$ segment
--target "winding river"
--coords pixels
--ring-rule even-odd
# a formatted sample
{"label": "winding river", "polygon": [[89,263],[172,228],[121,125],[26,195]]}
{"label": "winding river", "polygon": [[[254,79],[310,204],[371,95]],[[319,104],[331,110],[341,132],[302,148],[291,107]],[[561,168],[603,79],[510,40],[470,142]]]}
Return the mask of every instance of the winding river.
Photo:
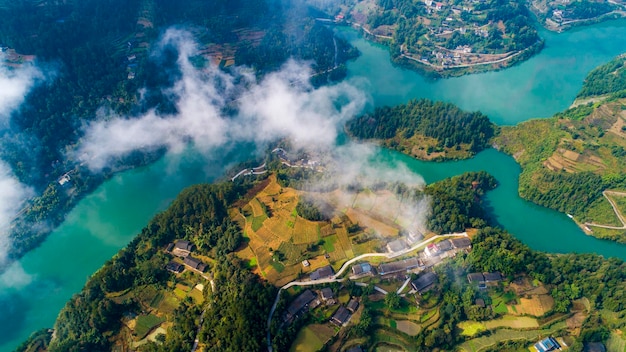
{"label": "winding river", "polygon": [[[210,182],[224,172],[224,160],[244,160],[252,156],[253,150],[243,148],[235,154],[224,152],[222,159],[207,159],[190,150],[178,155],[169,155],[154,164],[122,173],[104,183],[94,192],[82,200],[68,215],[64,223],[54,231],[40,247],[30,252],[0,276],[0,351],[11,351],[32,332],[38,329],[52,326],[59,311],[72,294],[79,291],[89,276],[122,247],[130,241],[157,212],[163,210],[184,187],[200,182]],[[541,35],[546,39],[546,47],[540,54],[521,64],[506,70],[430,82],[416,73],[393,66],[385,49],[365,41],[351,29],[343,28],[338,31],[361,51],[362,55],[348,66],[349,80],[369,91],[373,106],[390,105],[421,97],[452,102],[467,110],[482,110],[498,124],[513,124],[535,117],[547,117],[571,104],[588,71],[626,50],[626,41],[615,38],[626,38],[626,20],[621,20],[596,25],[559,34],[542,31]],[[428,183],[468,171],[486,170],[499,180],[499,188],[487,194],[487,203],[494,217],[499,223],[532,248],[550,252],[590,252],[626,260],[626,246],[600,240],[587,236],[565,215],[524,201],[517,194],[519,167],[511,157],[494,150],[484,151],[471,160],[441,163],[421,162],[396,152],[382,149],[375,157],[382,167],[391,163],[404,163],[412,170],[423,175]]]}

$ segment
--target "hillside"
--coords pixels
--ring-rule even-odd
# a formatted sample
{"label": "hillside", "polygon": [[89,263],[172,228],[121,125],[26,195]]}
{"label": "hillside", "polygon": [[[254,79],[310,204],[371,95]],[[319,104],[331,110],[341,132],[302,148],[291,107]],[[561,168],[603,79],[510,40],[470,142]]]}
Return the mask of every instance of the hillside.
{"label": "hillside", "polygon": [[[504,68],[526,59],[542,49],[543,43],[532,23],[531,15],[519,1],[494,0],[480,2],[464,1],[368,0],[366,1],[347,1],[341,6],[320,4],[326,11],[334,13],[341,22],[346,21],[362,31],[371,39],[388,45],[394,62],[424,72],[431,77],[447,77]],[[314,5],[320,2],[311,0]]]}
{"label": "hillside", "polygon": [[347,125],[348,132],[356,138],[380,141],[385,146],[423,160],[443,160],[468,158],[487,147],[496,130],[496,126],[491,123],[487,117],[479,112],[464,112],[454,105],[449,103],[433,102],[425,99],[413,100],[406,104],[390,107],[376,108],[372,113],[361,116],[350,121]]}
{"label": "hillside", "polygon": [[[626,99],[615,97],[593,104],[581,105],[558,114],[549,119],[530,120],[514,127],[502,127],[500,135],[495,138],[495,143],[504,151],[514,156],[522,167],[519,190],[521,196],[536,203],[572,215],[585,231],[599,237],[626,243],[626,231],[607,198],[602,196],[605,190],[626,190]],[[615,227],[615,229],[593,226],[593,224]],[[617,209],[621,216],[623,210]]]}
{"label": "hillside", "polygon": [[29,200],[15,222],[11,236],[14,244],[9,257],[16,259],[42,242],[50,231],[60,224],[67,212],[83,197],[116,172],[152,162],[163,154],[163,150],[141,150],[116,160],[100,172],[93,172],[75,158],[75,150],[83,137],[88,124],[101,119],[105,114],[118,115],[131,119],[151,111],[160,116],[176,113],[176,97],[169,93],[181,73],[172,52],[159,54],[159,38],[169,27],[186,28],[198,45],[198,55],[191,60],[198,66],[214,63],[226,72],[242,65],[254,68],[258,77],[277,69],[290,57],[307,60],[316,74],[311,79],[316,85],[343,78],[346,72],[344,63],[359,53],[346,42],[334,36],[331,30],[315,21],[307,11],[276,4],[270,1],[212,1],[184,0],[179,2],[146,0],[71,1],[3,1],[0,5],[0,45],[7,54],[2,56],[9,66],[22,65],[27,62],[36,62],[48,78],[45,84],[36,85],[26,97],[21,109],[12,113],[9,129],[0,136],[0,158],[10,165],[18,180],[34,189],[36,196]]}
{"label": "hillside", "polygon": [[547,0],[531,0],[527,2],[528,9],[533,12],[539,21],[548,29],[554,31],[562,31],[576,26],[585,25],[611,19],[623,17],[626,15],[626,4],[622,1],[591,1],[587,0],[569,1]]}
{"label": "hillside", "polygon": [[[495,186],[493,178],[483,173],[468,173],[427,186],[423,192],[392,184],[373,188],[341,188],[326,192],[305,191],[280,185],[286,177],[301,177],[295,168],[281,166],[270,173],[212,185],[197,185],[183,191],[167,210],[155,217],[139,235],[90,278],[82,292],[74,296],[62,311],[56,323],[52,342],[48,331],[39,332],[17,350],[22,351],[38,348],[45,351],[101,350],[182,351],[266,350],[266,323],[275,297],[277,303],[271,326],[272,345],[276,351],[326,348],[331,351],[344,351],[357,345],[367,348],[391,346],[415,351],[509,344],[517,348],[531,345],[538,336],[553,335],[575,347],[589,341],[621,340],[617,332],[624,327],[624,262],[587,255],[548,256],[535,252],[501,230],[487,227],[479,196]],[[434,199],[429,225],[442,224],[441,232],[470,224],[482,228],[471,232],[472,239],[463,245],[463,234],[446,239],[427,232],[422,245],[400,257],[387,257],[385,249],[375,248],[411,230],[413,218],[402,218],[403,211],[426,194]],[[378,251],[378,257],[356,263],[349,272],[328,283],[311,275],[327,265],[336,270],[348,259],[367,251]],[[474,283],[467,283],[466,274],[475,271],[494,274],[487,288],[478,290]],[[278,297],[276,287],[298,278],[311,289],[294,286]],[[367,271],[359,275],[354,266]],[[455,225],[451,219],[465,219]],[[409,264],[411,272],[401,272]]]}

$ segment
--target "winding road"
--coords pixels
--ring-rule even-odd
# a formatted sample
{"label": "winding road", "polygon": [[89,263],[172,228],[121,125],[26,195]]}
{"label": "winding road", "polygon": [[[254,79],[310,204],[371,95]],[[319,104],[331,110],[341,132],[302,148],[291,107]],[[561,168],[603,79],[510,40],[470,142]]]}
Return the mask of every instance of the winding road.
{"label": "winding road", "polygon": [[[469,237],[465,231],[461,233],[457,233],[438,235],[432,237],[403,250],[395,252],[381,253],[368,253],[360,255],[344,263],[340,269],[333,275],[325,279],[302,281],[293,281],[286,284],[280,288],[271,309],[267,322],[267,339],[268,351],[272,352],[270,329],[271,322],[279,300],[281,292],[294,286],[309,286],[342,281],[346,278],[339,278],[353,263],[365,258],[374,257],[378,257],[395,258],[409,253],[439,238],[450,237]],[[387,292],[375,286],[377,291],[387,295]]]}
{"label": "winding road", "polygon": [[602,195],[608,200],[612,207],[618,219],[622,224],[622,226],[614,226],[598,224],[587,222],[584,224],[587,226],[597,227],[601,228],[619,230],[626,229],[626,221],[619,210],[614,200],[609,197],[608,195],[622,196],[626,196],[626,192],[621,192],[605,190]]}

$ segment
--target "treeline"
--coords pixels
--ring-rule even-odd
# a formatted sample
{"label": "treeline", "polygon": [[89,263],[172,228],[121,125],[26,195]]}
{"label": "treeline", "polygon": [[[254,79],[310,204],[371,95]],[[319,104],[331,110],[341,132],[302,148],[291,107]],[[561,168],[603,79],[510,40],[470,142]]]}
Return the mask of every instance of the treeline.
{"label": "treeline", "polygon": [[581,98],[606,94],[613,93],[626,89],[626,70],[624,66],[626,62],[626,57],[621,56],[592,70],[585,79],[582,87],[577,96],[577,98]]}
{"label": "treeline", "polygon": [[298,215],[305,219],[312,221],[325,221],[330,220],[333,211],[332,206],[320,200],[315,199],[308,197],[300,197],[296,208]]}
{"label": "treeline", "polygon": [[497,185],[497,181],[494,177],[483,171],[479,172],[469,172],[428,185],[423,192],[431,197],[431,205],[432,209],[428,221],[428,229],[439,234],[457,232],[461,232],[470,227],[478,228],[486,226],[487,222],[486,219],[488,215],[482,206],[481,198],[486,191],[494,189]]}
{"label": "treeline", "polygon": [[531,174],[523,174],[520,178],[520,184],[519,188],[521,196],[537,204],[551,208],[563,213],[568,213],[576,215],[582,215],[587,207],[598,198],[602,197],[602,191],[610,186],[616,186],[618,183],[591,172],[584,172],[570,173],[563,171],[554,172],[542,168]]}
{"label": "treeline", "polygon": [[594,309],[605,309],[615,312],[623,311],[626,307],[626,263],[616,258],[605,259],[597,255],[591,254],[578,254],[548,255],[537,251],[533,251],[509,234],[502,230],[493,228],[484,228],[472,240],[473,246],[468,258],[471,268],[477,271],[502,271],[505,275],[510,276],[524,273],[546,284],[553,285],[554,289],[551,293],[555,301],[555,311],[564,312],[571,307],[571,301],[584,296],[588,298]]}
{"label": "treeline", "polygon": [[[255,303],[271,300],[275,288],[266,286],[258,277],[250,273],[239,260],[229,254],[237,248],[242,238],[241,231],[228,217],[227,207],[242,196],[250,188],[251,182],[234,184],[229,182],[212,185],[200,185],[191,187],[182,192],[167,210],[157,215],[128,246],[123,249],[91,277],[83,290],[72,298],[61,312],[55,324],[55,339],[50,343],[49,351],[111,350],[110,334],[119,330],[122,314],[139,310],[138,303],[128,299],[120,304],[107,297],[108,293],[150,285],[165,289],[172,274],[165,270],[165,265],[170,259],[162,250],[166,244],[176,239],[188,239],[197,245],[199,253],[211,256],[217,260],[215,281],[219,289],[214,299],[219,303],[207,308],[201,339],[220,349],[251,350],[251,346],[257,346],[256,350],[261,349],[265,329],[259,329],[257,324],[267,316],[267,306]],[[202,309],[184,300],[169,319],[175,323],[169,331],[162,345],[149,344],[141,348],[148,351],[172,351],[191,350]]]}
{"label": "treeline", "polygon": [[494,136],[495,127],[485,115],[480,112],[464,112],[452,103],[435,102],[425,99],[412,100],[406,104],[390,107],[376,108],[373,113],[363,115],[348,122],[347,127],[350,133],[356,137],[363,139],[391,139],[399,135],[403,139],[408,139],[415,135],[422,135],[436,139],[440,147],[449,148],[466,144],[470,152],[475,153],[480,151],[487,147],[490,140]]}

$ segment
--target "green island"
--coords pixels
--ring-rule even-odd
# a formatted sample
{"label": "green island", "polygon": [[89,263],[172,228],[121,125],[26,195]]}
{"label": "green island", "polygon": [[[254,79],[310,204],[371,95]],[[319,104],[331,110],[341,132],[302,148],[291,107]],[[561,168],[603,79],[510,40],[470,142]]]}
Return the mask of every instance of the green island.
{"label": "green island", "polygon": [[320,6],[330,13],[335,14],[335,21],[339,23],[347,22],[364,32],[368,38],[389,46],[393,62],[416,69],[432,77],[447,77],[504,68],[529,58],[544,46],[533,25],[531,15],[522,2],[497,0],[485,1],[449,1],[375,0],[365,1],[345,1],[340,5]]}
{"label": "green island", "polygon": [[488,117],[479,112],[467,113],[450,103],[434,102],[424,99],[411,101],[398,106],[377,108],[370,114],[366,114],[350,121],[347,126],[348,133],[359,139],[380,140],[385,147],[394,149],[422,160],[444,160],[468,158],[487,147],[496,130],[496,126],[489,121]]}
{"label": "green island", "polygon": [[[137,350],[142,351],[221,350],[256,351],[266,350],[285,351],[347,351],[387,349],[419,351],[446,350],[480,351],[522,350],[548,338],[573,351],[582,351],[584,344],[599,342],[624,347],[626,263],[593,255],[549,255],[532,250],[501,229],[491,226],[482,205],[481,197],[496,186],[495,178],[483,172],[467,173],[423,187],[414,187],[399,183],[372,182],[360,178],[347,185],[328,185],[334,178],[332,166],[324,164],[324,170],[295,166],[281,155],[271,154],[267,155],[267,173],[248,175],[210,185],[197,185],[184,190],[167,210],[157,215],[128,246],[123,249],[90,278],[83,290],[74,296],[59,315],[54,330],[40,330],[19,347],[19,351]],[[429,198],[433,205],[424,230],[417,224],[409,206]],[[305,185],[318,181],[328,186],[315,192]]]}
{"label": "green island", "polygon": [[625,138],[626,128],[625,119],[626,101],[624,94],[626,87],[625,58],[621,56],[593,70],[586,79],[575,103],[571,108],[548,119],[537,119],[528,121],[513,127],[502,127],[499,135],[493,139],[496,146],[515,157],[522,167],[519,190],[521,196],[536,203],[568,214],[580,224],[584,231],[597,237],[626,243],[626,229],[623,218],[625,209],[621,200],[626,189]]}
{"label": "green island", "polygon": [[528,8],[547,29],[554,31],[562,31],[576,26],[585,25],[598,22],[609,19],[620,18],[626,16],[626,4],[621,1],[609,1],[605,2],[595,1],[583,1],[579,0],[571,1],[541,0],[531,0],[527,2]]}
{"label": "green island", "polygon": [[[71,154],[81,139],[86,124],[99,119],[102,111],[134,118],[152,109],[158,114],[165,115],[176,112],[175,101],[163,91],[173,84],[169,75],[177,72],[175,60],[151,58],[159,37],[166,28],[182,23],[193,28],[194,37],[198,40],[198,55],[195,61],[198,65],[214,64],[227,71],[237,66],[248,65],[260,76],[277,69],[289,58],[310,60],[315,74],[311,79],[317,85],[342,79],[346,73],[345,62],[359,54],[346,41],[335,37],[332,30],[314,20],[312,13],[278,5],[270,1],[207,1],[189,0],[182,3],[151,0],[89,0],[56,2],[28,1],[22,2],[0,1],[0,44],[6,66],[18,68],[36,61],[51,66],[51,76],[62,77],[36,86],[28,95],[22,107],[11,116],[11,132],[0,136],[0,155],[21,182],[32,187],[36,195],[27,201],[13,222],[11,259],[17,259],[43,242],[50,231],[60,224],[69,210],[104,181],[121,171],[153,162],[163,154],[164,150],[141,150],[116,161],[101,172],[93,172]],[[294,23],[286,19],[299,21],[298,36],[292,36]],[[36,226],[44,221],[48,226]]]}

